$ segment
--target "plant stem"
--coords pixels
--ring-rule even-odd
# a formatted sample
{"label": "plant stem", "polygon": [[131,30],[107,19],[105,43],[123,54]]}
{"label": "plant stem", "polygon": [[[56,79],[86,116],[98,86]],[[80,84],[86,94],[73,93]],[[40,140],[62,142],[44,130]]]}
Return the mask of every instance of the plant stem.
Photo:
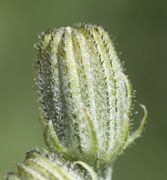
{"label": "plant stem", "polygon": [[103,180],[112,180],[112,176],[113,170],[111,166],[108,167],[107,167],[102,171],[101,171],[99,176],[100,178],[98,179]]}

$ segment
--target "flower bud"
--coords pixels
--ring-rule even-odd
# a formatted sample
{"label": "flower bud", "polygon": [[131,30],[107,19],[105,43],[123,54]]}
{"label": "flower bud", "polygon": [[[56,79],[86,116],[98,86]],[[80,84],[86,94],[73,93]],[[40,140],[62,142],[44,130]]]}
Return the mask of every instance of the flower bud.
{"label": "flower bud", "polygon": [[[77,162],[73,163],[67,162],[61,157],[57,156],[56,154],[52,154],[48,152],[45,150],[41,151],[41,150],[36,149],[31,151],[26,154],[26,157],[23,163],[18,163],[17,166],[17,172],[15,173],[8,173],[6,177],[7,180],[46,180],[46,179],[50,180],[54,180],[58,179],[63,180],[77,180],[90,179],[97,180],[96,174],[95,173],[91,167],[83,162]],[[81,167],[78,166],[80,165]]]}
{"label": "flower bud", "polygon": [[131,90],[131,86],[127,77],[124,73],[122,66],[114,48],[111,37],[101,26],[81,24],[73,27],[63,27],[49,31],[41,35],[38,47],[37,65],[38,73],[38,80],[40,100],[45,123],[45,130],[44,135],[47,146],[52,150],[64,155],[66,159],[75,160],[83,160],[96,167],[101,165],[111,164],[118,154],[138,137],[141,133],[146,117],[146,112],[140,127],[133,133],[131,133],[132,121],[130,120],[132,96]]}

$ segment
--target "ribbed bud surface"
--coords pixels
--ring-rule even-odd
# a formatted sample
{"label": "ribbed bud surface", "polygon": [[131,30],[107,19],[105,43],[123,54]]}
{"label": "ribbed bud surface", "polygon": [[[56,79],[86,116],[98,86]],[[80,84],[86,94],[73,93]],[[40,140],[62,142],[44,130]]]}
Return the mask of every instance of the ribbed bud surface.
{"label": "ribbed bud surface", "polygon": [[59,152],[63,152],[67,151],[84,156],[89,157],[88,154],[94,156],[95,159],[110,159],[108,155],[114,156],[114,153],[118,155],[126,145],[129,133],[129,128],[131,125],[129,119],[131,104],[131,87],[127,78],[123,71],[120,61],[113,46],[112,41],[109,35],[101,26],[80,24],[80,25],[72,27],[64,27],[52,30],[45,33],[41,36],[38,46],[38,57],[37,61],[38,69],[38,79],[40,100],[44,117],[49,125],[47,126],[53,131],[47,129],[45,132],[45,139],[46,143],[51,149],[55,149]]}

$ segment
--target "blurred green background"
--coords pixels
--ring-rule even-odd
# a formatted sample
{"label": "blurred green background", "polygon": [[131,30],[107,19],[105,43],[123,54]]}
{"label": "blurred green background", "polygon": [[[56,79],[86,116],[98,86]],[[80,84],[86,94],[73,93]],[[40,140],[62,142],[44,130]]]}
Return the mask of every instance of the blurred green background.
{"label": "blurred green background", "polygon": [[26,0],[0,0],[0,180],[5,172],[15,170],[15,163],[23,161],[26,152],[36,146],[40,147],[44,146],[42,135],[42,131],[38,121],[38,109],[36,88],[34,84],[35,70],[34,66],[35,54],[34,43],[38,42],[38,35],[49,28],[64,26],[79,22],[92,23],[102,24],[113,35],[115,44],[121,60],[125,62],[126,72],[129,76],[137,92],[136,94],[138,102],[146,104],[149,114],[149,122],[143,135],[132,148],[129,148],[117,161],[114,168],[114,180],[167,180],[167,86],[167,1],[163,0]]}

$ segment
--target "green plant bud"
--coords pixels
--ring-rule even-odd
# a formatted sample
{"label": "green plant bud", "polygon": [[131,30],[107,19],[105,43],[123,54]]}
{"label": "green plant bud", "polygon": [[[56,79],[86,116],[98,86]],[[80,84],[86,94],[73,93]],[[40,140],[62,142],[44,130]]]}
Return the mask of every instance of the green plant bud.
{"label": "green plant bud", "polygon": [[42,110],[45,126],[44,135],[46,143],[50,150],[61,154],[69,160],[76,161],[84,161],[96,168],[110,166],[118,155],[141,134],[147,115],[145,107],[143,106],[145,114],[140,126],[135,132],[132,131],[131,108],[132,96],[130,83],[124,72],[121,64],[114,47],[110,36],[101,26],[81,24],[71,27],[64,27],[48,31],[41,35],[39,44],[37,45],[38,49],[37,61],[39,93],[40,97],[39,99],[42,105]]}
{"label": "green plant bud", "polygon": [[[63,160],[62,157],[58,157],[57,155],[53,154],[50,153],[45,150],[46,151],[40,151],[36,149],[30,152],[28,152],[26,157],[24,163],[18,163],[17,166],[17,173],[8,173],[6,179],[9,180],[47,180],[45,179],[52,180],[57,180],[55,179],[64,180],[79,180],[90,179],[97,180],[96,174],[95,173],[91,168],[91,167],[82,162],[76,162],[72,164]],[[82,170],[77,167],[78,165],[82,166]]]}

